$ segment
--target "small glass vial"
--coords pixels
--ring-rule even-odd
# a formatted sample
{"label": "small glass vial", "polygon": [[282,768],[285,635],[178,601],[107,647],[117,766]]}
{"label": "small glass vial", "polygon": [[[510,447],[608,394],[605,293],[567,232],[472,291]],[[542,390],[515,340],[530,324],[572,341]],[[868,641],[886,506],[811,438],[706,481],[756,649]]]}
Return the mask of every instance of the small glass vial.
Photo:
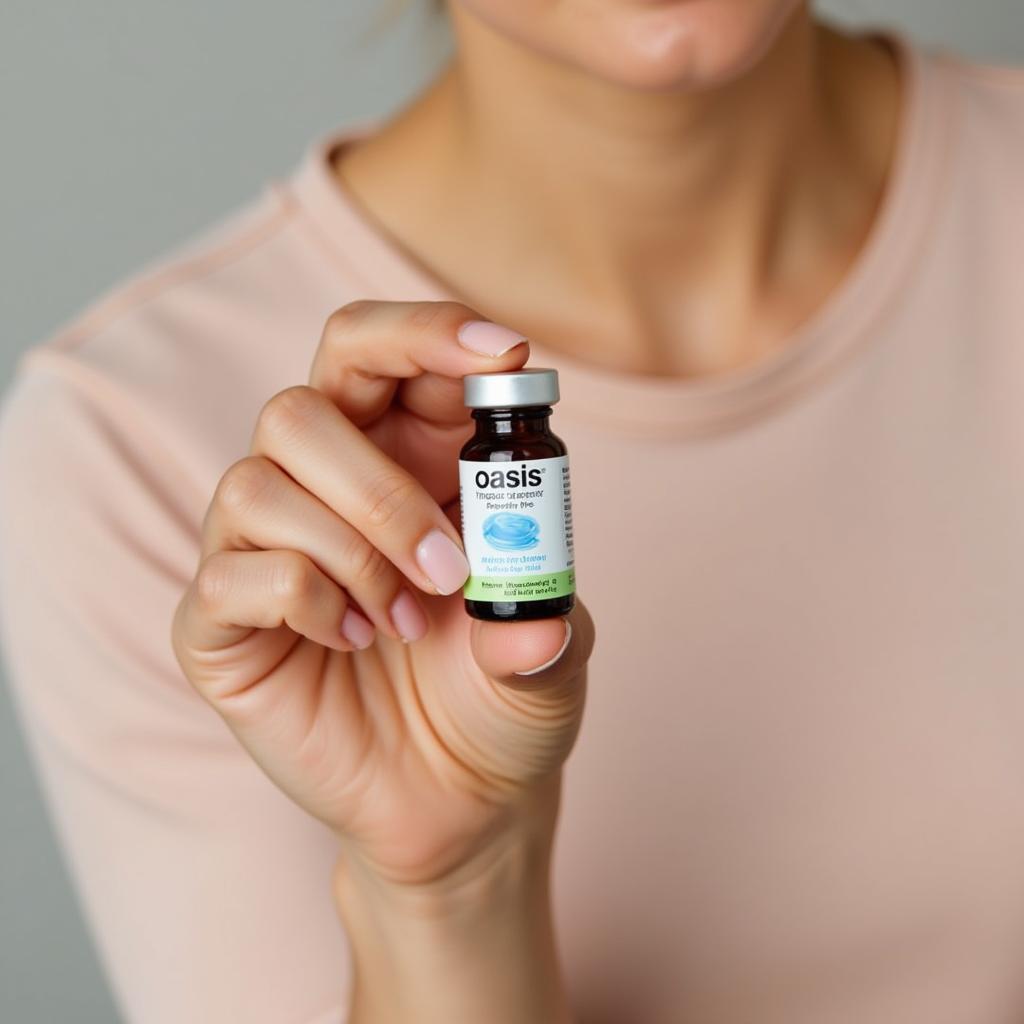
{"label": "small glass vial", "polygon": [[566,615],[574,606],[575,580],[568,452],[564,443],[550,429],[551,406],[559,399],[557,370],[538,368],[500,373],[467,375],[464,379],[464,403],[471,408],[477,431],[461,450],[459,463],[462,534],[471,572],[463,590],[467,613],[475,618],[496,621],[518,621]]}

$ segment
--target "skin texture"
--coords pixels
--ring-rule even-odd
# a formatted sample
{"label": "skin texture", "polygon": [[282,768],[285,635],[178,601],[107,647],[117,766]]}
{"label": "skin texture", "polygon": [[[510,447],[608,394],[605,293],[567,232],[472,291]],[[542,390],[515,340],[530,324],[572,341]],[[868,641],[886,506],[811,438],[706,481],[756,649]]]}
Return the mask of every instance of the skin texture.
{"label": "skin texture", "polygon": [[357,978],[350,1019],[357,1024],[406,1021],[569,1021],[546,890],[563,763],[580,728],[594,630],[583,603],[571,613],[571,643],[552,666],[535,675],[517,675],[551,659],[566,639],[561,620],[511,624],[470,622],[457,593],[439,594],[418,559],[426,535],[455,542],[456,453],[471,431],[459,384],[464,373],[518,368],[528,359],[526,342],[492,357],[461,347],[457,329],[469,319],[490,319],[600,364],[652,374],[700,374],[742,365],[776,346],[837,284],[871,224],[890,158],[898,90],[890,58],[873,44],[843,39],[816,26],[795,0],[700,0],[631,4],[620,0],[465,0],[449,9],[458,48],[435,82],[375,136],[346,152],[336,172],[382,226],[467,301],[463,303],[351,303],[328,321],[306,385],[270,396],[253,430],[251,454],[225,472],[206,514],[201,564],[174,617],[173,643],[184,672],[283,792],[335,830],[343,845],[334,894],[352,942]]}

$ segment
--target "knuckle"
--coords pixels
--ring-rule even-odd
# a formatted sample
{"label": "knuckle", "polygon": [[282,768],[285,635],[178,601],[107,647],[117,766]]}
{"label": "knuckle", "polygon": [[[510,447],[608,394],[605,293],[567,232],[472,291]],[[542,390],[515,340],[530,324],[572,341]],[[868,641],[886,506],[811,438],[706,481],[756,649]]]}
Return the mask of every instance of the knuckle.
{"label": "knuckle", "polygon": [[260,434],[286,442],[291,440],[302,433],[320,408],[321,404],[320,393],[308,385],[295,385],[275,394],[264,404],[258,416],[257,429]]}
{"label": "knuckle", "polygon": [[309,599],[316,593],[318,580],[313,564],[299,552],[282,552],[271,576],[271,589],[275,597],[290,605],[301,603]]}
{"label": "knuckle", "polygon": [[354,329],[378,304],[375,300],[363,299],[356,299],[345,304],[332,312],[327,319],[324,332],[328,339],[336,340]]}
{"label": "knuckle", "polygon": [[271,462],[262,456],[248,456],[233,464],[222,477],[218,491],[217,500],[222,507],[236,515],[244,514],[255,506],[276,481],[277,473]]}
{"label": "knuckle", "polygon": [[386,576],[390,568],[390,563],[380,550],[360,537],[347,554],[346,562],[353,583],[365,586],[375,582]]}
{"label": "knuckle", "polygon": [[197,605],[204,614],[212,613],[221,607],[231,585],[230,564],[224,552],[217,552],[207,557],[200,566],[196,576],[195,585]]}
{"label": "knuckle", "polygon": [[463,303],[451,300],[415,303],[408,314],[408,325],[413,328],[453,328],[466,319],[479,318],[478,314]]}
{"label": "knuckle", "polygon": [[367,504],[366,519],[371,526],[381,528],[391,524],[402,510],[406,508],[413,499],[417,489],[412,480],[404,476],[394,474],[380,477],[371,484],[366,496]]}

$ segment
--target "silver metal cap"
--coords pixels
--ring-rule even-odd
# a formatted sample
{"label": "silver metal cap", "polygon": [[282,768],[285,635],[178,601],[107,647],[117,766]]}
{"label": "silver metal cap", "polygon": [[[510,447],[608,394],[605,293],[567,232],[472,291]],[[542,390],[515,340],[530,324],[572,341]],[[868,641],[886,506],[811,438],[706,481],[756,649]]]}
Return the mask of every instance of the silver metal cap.
{"label": "silver metal cap", "polygon": [[559,400],[558,374],[554,368],[526,368],[518,371],[472,374],[464,376],[464,405],[473,408],[506,408],[553,404]]}

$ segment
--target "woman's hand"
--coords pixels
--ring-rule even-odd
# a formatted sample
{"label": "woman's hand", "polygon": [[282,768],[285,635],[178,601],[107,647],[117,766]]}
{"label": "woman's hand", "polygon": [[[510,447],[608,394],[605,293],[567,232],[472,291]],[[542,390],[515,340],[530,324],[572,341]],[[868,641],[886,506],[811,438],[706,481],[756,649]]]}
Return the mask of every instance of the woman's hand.
{"label": "woman's hand", "polygon": [[343,840],[349,873],[409,892],[473,876],[476,864],[494,863],[530,834],[542,848],[553,830],[560,768],[577,734],[584,701],[585,665],[594,638],[591,622],[581,605],[565,620],[502,624],[473,621],[464,612],[460,589],[468,571],[456,527],[458,452],[471,432],[460,379],[469,372],[515,370],[527,361],[528,343],[460,304],[359,301],[345,306],[328,320],[307,385],[288,388],[267,401],[255,427],[250,454],[226,470],[204,520],[199,570],[177,608],[173,628],[174,651],[187,677],[220,714],[265,772],[295,801],[332,827]]}

